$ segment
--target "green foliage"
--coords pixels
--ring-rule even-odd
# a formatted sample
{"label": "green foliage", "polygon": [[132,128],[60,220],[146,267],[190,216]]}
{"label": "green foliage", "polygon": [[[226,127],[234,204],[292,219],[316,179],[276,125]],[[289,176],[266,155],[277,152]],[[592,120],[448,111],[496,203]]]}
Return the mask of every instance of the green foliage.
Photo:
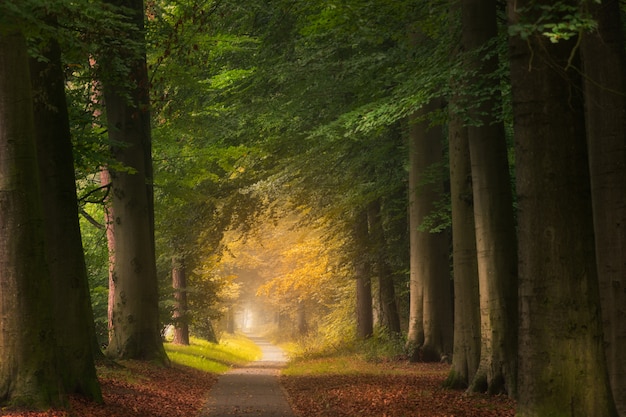
{"label": "green foliage", "polygon": [[[237,297],[231,277],[220,270],[225,235],[230,228],[249,235],[261,212],[276,218],[281,210],[307,207],[301,224],[317,227],[322,223],[326,242],[342,242],[342,246],[330,245],[335,263],[349,266],[354,249],[348,240],[353,212],[380,198],[386,227],[386,253],[400,283],[407,280],[406,187],[407,154],[404,119],[446,89],[452,69],[446,44],[448,38],[446,2],[395,2],[352,0],[335,5],[320,1],[272,2],[249,0],[243,5],[237,2],[156,1],[148,3],[146,30],[151,83],[157,252],[164,322],[173,308],[170,275],[172,256],[183,256],[187,265],[192,326],[216,320]],[[124,76],[124,62],[107,62],[112,68],[80,64],[72,71],[76,140],[82,178],[89,178],[110,145],[103,140],[105,129],[94,118],[93,85],[88,81],[101,70]],[[323,344],[331,346],[353,336],[353,300],[349,268],[331,267],[332,284],[322,275],[308,286],[315,312],[314,327]],[[424,227],[435,231],[446,227],[448,200],[442,199],[442,205]],[[122,47],[104,31],[94,49]],[[81,195],[99,198],[97,182],[84,181]],[[407,33],[407,27],[420,28],[424,41],[415,42]],[[122,24],[124,13],[114,13]],[[295,315],[293,304],[285,314]],[[133,56],[133,45],[124,56]],[[334,288],[334,297],[325,294]]]}
{"label": "green foliage", "polygon": [[370,362],[377,362],[402,359],[407,359],[406,342],[406,338],[400,335],[392,333],[383,328],[376,327],[372,337],[359,342],[358,351],[362,353],[364,359]]}
{"label": "green foliage", "polygon": [[[256,34],[258,42],[249,44],[249,55],[228,61],[246,70],[244,77],[231,83],[215,83],[226,88],[217,98],[223,98],[233,117],[242,121],[229,137],[259,138],[255,142],[275,156],[276,167],[256,191],[263,191],[267,198],[279,201],[286,198],[293,207],[310,207],[304,222],[321,221],[328,225],[328,235],[338,239],[346,239],[346,245],[332,254],[344,264],[350,265],[353,250],[347,242],[353,213],[379,197],[385,200],[385,218],[406,219],[406,146],[404,142],[403,119],[429,101],[447,81],[448,54],[433,41],[412,45],[406,32],[409,25],[421,26],[432,38],[445,39],[446,11],[439,2],[416,8],[413,2],[383,2],[351,1],[340,4],[301,1],[286,8],[282,2],[249,4],[252,25],[240,32]],[[404,228],[390,225],[389,244],[395,276],[405,278],[407,265],[406,234],[396,232]],[[326,327],[323,319],[318,321],[321,331],[332,339],[334,334],[351,335],[353,324],[352,302],[344,299],[333,306],[332,310],[341,312],[341,319]]]}
{"label": "green foliage", "polygon": [[589,3],[595,3],[600,4],[601,0],[584,0],[577,2],[570,2],[558,1],[552,4],[545,4],[537,5],[532,3],[528,6],[517,10],[521,17],[519,23],[509,27],[509,33],[513,36],[519,36],[523,39],[527,39],[530,36],[537,33],[546,37],[553,43],[557,43],[561,40],[568,40],[584,32],[588,32],[597,28],[597,22],[591,15],[588,9]]}
{"label": "green foliage", "polygon": [[[406,232],[406,199],[407,155],[405,119],[435,97],[446,96],[451,75],[468,84],[472,76],[450,57],[447,1],[430,2],[350,0],[339,3],[300,0],[267,2],[262,0],[206,2],[157,0],[148,3],[146,29],[153,109],[153,149],[155,176],[156,238],[164,320],[171,309],[170,273],[172,256],[184,256],[189,276],[190,322],[199,325],[223,315],[227,303],[235,302],[243,294],[224,270],[225,237],[231,229],[250,237],[261,212],[276,222],[284,211],[302,209],[305,213],[297,227],[315,227],[324,231],[324,242],[333,248],[334,265],[317,279],[307,278],[307,307],[316,309],[313,335],[328,347],[352,338],[354,305],[349,268],[354,251],[349,238],[353,213],[380,199],[382,203],[385,232],[385,249],[401,289],[408,276],[408,236]],[[105,68],[81,66],[75,73],[76,130],[84,134],[76,140],[83,165],[89,167],[109,145],[101,140],[103,128],[90,121],[92,85],[78,82]],[[449,202],[442,196],[441,205],[423,227],[436,232],[447,227]],[[307,272],[298,267],[272,277],[292,280],[291,290],[297,287],[294,278]],[[295,303],[285,308],[286,303],[305,296],[291,293],[282,300],[286,315],[295,316]],[[112,64],[117,74],[123,74],[123,62]],[[81,194],[89,194],[98,185],[90,183]],[[297,253],[279,250],[280,258]],[[433,117],[442,124],[443,111]],[[468,100],[477,102],[482,90]],[[433,176],[432,181],[446,181],[440,176]]]}
{"label": "green foliage", "polygon": [[[91,299],[97,337],[100,344],[103,345],[108,343],[108,273],[109,258],[106,234],[104,230],[96,227],[83,215],[80,220],[81,231]],[[102,206],[92,205],[82,208],[89,218],[103,222],[104,216]]]}
{"label": "green foliage", "polygon": [[239,122],[235,109],[227,105],[228,95],[224,93],[236,83],[243,82],[254,69],[239,66],[240,56],[248,53],[255,40],[247,35],[238,36],[219,29],[218,3],[185,1],[174,2],[156,1],[149,4],[147,26],[149,50],[148,66],[151,71],[151,93],[153,97],[153,148],[156,224],[156,243],[164,322],[172,322],[167,316],[173,308],[170,273],[172,256],[181,257],[185,262],[188,278],[189,315],[187,319],[195,332],[207,331],[206,325],[219,319],[225,311],[224,303],[232,302],[230,292],[236,291],[231,278],[220,274],[216,267],[222,251],[221,242],[225,232],[234,225],[245,229],[252,221],[261,201],[248,190],[263,174],[270,159],[266,151],[254,145],[248,137],[238,137]]}
{"label": "green foliage", "polygon": [[[43,2],[39,0],[27,0],[20,2],[3,1],[0,5],[0,32],[5,33],[19,28],[27,37],[35,37],[41,32],[38,28],[41,23],[40,19],[43,6]],[[58,2],[53,3],[58,6]]]}

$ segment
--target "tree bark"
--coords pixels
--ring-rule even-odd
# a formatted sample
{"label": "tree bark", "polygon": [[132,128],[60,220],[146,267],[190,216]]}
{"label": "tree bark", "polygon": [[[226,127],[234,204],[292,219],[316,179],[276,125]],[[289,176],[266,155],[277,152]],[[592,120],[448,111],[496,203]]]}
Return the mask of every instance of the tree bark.
{"label": "tree bark", "polygon": [[380,304],[380,325],[394,334],[401,334],[400,322],[395,293],[395,288],[392,271],[387,260],[387,247],[382,219],[380,199],[377,199],[368,205],[368,216],[370,231],[370,246],[375,250],[376,273],[378,280],[378,288]]}
{"label": "tree bark", "polygon": [[626,61],[619,1],[609,0],[599,4],[591,3],[591,10],[598,23],[598,30],[584,35],[581,46],[584,73],[587,135],[594,216],[595,244],[607,361],[613,396],[620,416],[626,416],[626,339],[626,233],[626,101],[624,94],[626,87]]}
{"label": "tree bark", "polygon": [[0,358],[0,404],[47,408],[65,404],[65,396],[62,392],[58,353],[55,340],[50,277],[46,264],[44,240],[45,236],[38,178],[31,86],[26,40],[20,31],[4,27],[0,34]]}
{"label": "tree bark", "polygon": [[[116,358],[154,360],[164,363],[169,363],[161,340],[154,240],[154,222],[152,188],[152,172],[148,80],[145,56],[145,52],[132,60],[128,75],[132,81],[132,87],[118,83],[110,79],[103,80],[105,102],[109,136],[112,142],[119,145],[112,148],[113,157],[127,169],[120,170],[108,169],[111,180],[111,206],[114,217],[112,224],[115,246],[112,280],[114,284],[110,339],[107,354]],[[141,39],[125,34],[133,42],[143,43],[143,2],[139,0],[110,1],[118,6],[126,6],[132,20],[137,26]]]}
{"label": "tree bark", "polygon": [[[158,294],[155,258],[148,212],[150,211],[145,186],[145,172],[143,168],[143,152],[135,138],[131,138],[129,132],[133,123],[132,110],[114,99],[126,100],[122,97],[114,97],[105,93],[109,125],[126,125],[124,139],[129,146],[117,152],[117,157],[125,166],[135,168],[137,173],[119,172],[109,170],[112,187],[111,204],[114,217],[112,224],[115,250],[112,275],[113,303],[111,307],[111,333],[107,354],[117,358],[136,359],[156,359],[167,362],[161,339],[158,306]],[[119,106],[126,107],[120,113],[113,111]],[[114,140],[121,141],[121,135],[113,134]]]}
{"label": "tree bark", "polygon": [[475,230],[480,293],[481,327],[481,358],[479,368],[470,386],[470,391],[506,392],[515,397],[517,377],[517,253],[511,184],[503,123],[496,118],[500,103],[499,79],[493,76],[498,68],[497,56],[487,44],[497,37],[496,0],[465,0],[461,3],[462,27],[462,45],[467,52],[466,67],[477,72],[472,87],[480,86],[482,97],[472,97],[473,109],[469,110],[470,121],[467,129],[471,163]]}
{"label": "tree bark", "polygon": [[480,360],[481,336],[479,298],[479,286],[475,232],[471,168],[467,130],[463,123],[461,116],[457,113],[457,102],[453,97],[449,103],[450,114],[448,123],[450,184],[452,221],[452,247],[454,287],[454,345],[451,370],[445,385],[455,388],[467,388],[477,371]]}
{"label": "tree bark", "polygon": [[[108,294],[107,317],[107,321],[108,339],[111,340],[113,332],[113,310],[116,290],[115,287],[114,273],[115,257],[115,238],[113,226],[115,217],[113,211],[111,194],[109,193],[105,201],[104,214],[104,222],[106,229],[108,256]],[[102,186],[111,187],[111,177],[108,169],[103,167],[100,171],[100,182]]]}
{"label": "tree bark", "polygon": [[409,204],[409,230],[410,252],[410,281],[409,320],[407,338],[407,346],[411,352],[415,352],[423,344],[424,340],[423,313],[424,314],[422,275],[427,272],[423,269],[426,267],[419,258],[420,248],[427,245],[428,233],[420,231],[419,227],[425,214],[420,206],[420,200],[417,192],[420,179],[420,174],[416,165],[418,162],[418,156],[416,152],[414,140],[410,133],[409,138],[409,178],[408,182]]}
{"label": "tree bark", "polygon": [[189,329],[188,316],[187,287],[186,271],[184,259],[175,256],[172,262],[172,284],[174,291],[174,296],[175,302],[173,315],[174,323],[174,333],[173,344],[189,345]]}
{"label": "tree bark", "polygon": [[444,233],[432,233],[427,230],[420,230],[426,217],[435,210],[435,202],[442,196],[443,188],[439,178],[431,178],[435,164],[441,163],[442,153],[442,132],[440,128],[430,127],[426,116],[439,108],[439,100],[430,102],[418,115],[412,115],[409,128],[410,170],[409,176],[411,253],[410,304],[408,342],[412,352],[413,360],[439,361],[445,356],[450,356],[453,348],[452,343],[453,334],[452,311],[448,257],[448,239]]}
{"label": "tree bark", "polygon": [[[518,197],[520,306],[519,349],[518,416],[616,416],[616,411],[612,399],[606,367],[594,244],[590,184],[587,154],[581,79],[573,67],[579,64],[578,57],[574,54],[577,38],[552,44],[543,34],[533,33],[526,39],[516,36],[510,38],[511,67]],[[509,4],[510,25],[518,24],[520,17],[515,10],[526,10],[526,17],[535,22],[539,15],[538,8],[525,9],[527,1],[511,0]]]}
{"label": "tree bark", "polygon": [[357,214],[354,223],[355,272],[356,282],[356,307],[357,329],[356,334],[358,339],[365,339],[371,337],[373,333],[372,291],[371,290],[371,267],[368,254],[367,255],[368,230],[367,211],[363,210]]}
{"label": "tree bark", "polygon": [[[94,364],[93,343],[96,337],[79,222],[72,148],[60,48],[56,40],[51,40],[42,52],[46,60],[30,59],[31,78],[34,94],[34,123],[42,201],[45,208],[43,214],[46,236],[46,255],[51,277],[54,301],[55,332],[60,355],[63,384],[67,393],[77,393],[100,402],[102,398]],[[63,235],[63,244],[58,244],[58,239]]]}

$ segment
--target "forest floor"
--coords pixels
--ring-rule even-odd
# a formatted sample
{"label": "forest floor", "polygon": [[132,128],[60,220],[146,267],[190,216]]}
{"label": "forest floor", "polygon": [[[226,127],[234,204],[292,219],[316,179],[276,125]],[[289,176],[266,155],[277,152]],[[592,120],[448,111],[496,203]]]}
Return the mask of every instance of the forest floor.
{"label": "forest floor", "polygon": [[[297,417],[325,417],[356,416],[401,417],[405,416],[434,417],[510,417],[514,416],[514,403],[505,397],[490,397],[482,395],[467,395],[460,391],[443,389],[441,385],[447,374],[448,366],[440,364],[412,364],[399,362],[379,364],[385,371],[378,374],[326,375],[282,375],[281,380]],[[204,405],[209,391],[217,379],[216,375],[185,367],[175,366],[167,368],[140,362],[125,362],[123,372],[100,367],[99,371],[104,399],[104,404],[96,404],[77,398],[71,399],[71,411],[21,412],[0,410],[1,416],[24,417],[186,417],[197,416]]]}
{"label": "forest floor", "polygon": [[[372,359],[357,351],[336,353],[323,357],[301,357],[288,363],[281,371],[280,382],[296,417],[514,417],[515,403],[507,397],[476,394],[469,395],[462,391],[442,388],[450,368],[446,363],[410,363],[406,360]],[[169,367],[138,361],[106,362],[97,367],[104,402],[99,404],[77,397],[70,398],[69,410],[51,410],[40,412],[0,409],[0,416],[21,417],[195,417],[207,414],[209,393],[221,374],[234,367],[248,366],[265,355],[258,343],[243,335],[233,335],[222,338],[219,344],[194,339],[189,347],[167,343],[165,347],[173,365]]]}
{"label": "forest floor", "polygon": [[281,383],[286,390],[295,415],[301,417],[425,417],[513,417],[515,413],[515,402],[504,396],[489,396],[481,394],[467,394],[463,391],[443,388],[443,384],[449,372],[449,365],[437,363],[410,363],[404,361],[374,364],[380,371],[338,374],[281,375]]}

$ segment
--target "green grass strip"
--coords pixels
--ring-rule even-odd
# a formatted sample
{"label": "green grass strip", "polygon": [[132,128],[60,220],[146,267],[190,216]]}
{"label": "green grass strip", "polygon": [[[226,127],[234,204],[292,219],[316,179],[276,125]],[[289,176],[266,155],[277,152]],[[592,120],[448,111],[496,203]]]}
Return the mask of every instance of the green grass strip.
{"label": "green grass strip", "polygon": [[237,334],[234,335],[224,334],[218,344],[191,337],[190,346],[176,345],[169,343],[164,344],[167,353],[172,363],[193,368],[210,373],[219,374],[224,372],[234,366],[239,366],[251,361],[261,358],[261,350],[249,339],[243,335]]}

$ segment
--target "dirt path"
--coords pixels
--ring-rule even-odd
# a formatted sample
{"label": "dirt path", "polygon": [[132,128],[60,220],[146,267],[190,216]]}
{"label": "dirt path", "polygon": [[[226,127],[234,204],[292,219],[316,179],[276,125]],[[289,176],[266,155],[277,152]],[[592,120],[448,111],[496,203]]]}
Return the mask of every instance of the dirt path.
{"label": "dirt path", "polygon": [[279,370],[285,365],[287,358],[282,350],[261,338],[249,336],[261,349],[263,354],[261,359],[245,367],[234,369],[220,376],[218,381],[210,391],[208,401],[199,417],[224,417],[228,416],[269,417],[293,417],[293,414],[278,380]]}

